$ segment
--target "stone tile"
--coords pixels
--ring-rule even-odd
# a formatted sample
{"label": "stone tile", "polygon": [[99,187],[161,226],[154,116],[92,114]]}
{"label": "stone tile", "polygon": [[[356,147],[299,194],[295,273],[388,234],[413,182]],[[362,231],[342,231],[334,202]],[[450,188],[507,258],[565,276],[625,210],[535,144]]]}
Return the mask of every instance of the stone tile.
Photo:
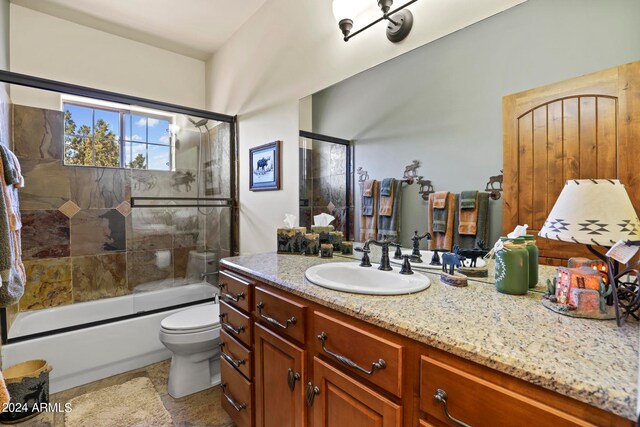
{"label": "stone tile", "polygon": [[93,209],[81,211],[71,219],[71,256],[92,255],[115,251],[124,251],[126,247],[125,218],[119,212],[114,209]]}
{"label": "stone tile", "polygon": [[174,275],[175,278],[182,278],[186,277],[187,270],[189,257],[189,253],[193,250],[197,250],[197,246],[192,247],[174,248],[173,251]]}
{"label": "stone tile", "polygon": [[90,256],[74,257],[72,260],[72,272],[73,298],[74,302],[82,302],[125,295],[129,293],[129,289],[127,285],[126,268],[126,253],[111,254]]}
{"label": "stone tile", "polygon": [[[199,217],[198,208],[177,208],[175,209],[171,209],[172,219],[172,223],[175,228],[173,239],[173,247],[175,248],[192,247],[197,245],[201,231],[204,232],[199,223]],[[212,208],[202,208],[203,211]]]}
{"label": "stone tile", "polygon": [[313,189],[313,207],[326,207],[331,200],[331,183],[329,177],[322,177],[314,180]]}
{"label": "stone tile", "polygon": [[139,285],[151,283],[150,288],[165,286],[167,282],[172,283],[174,275],[172,253],[171,249],[164,249],[160,250],[127,252],[127,282],[130,290],[134,292],[139,291],[153,290],[146,287],[135,287]]}
{"label": "stone tile", "polygon": [[336,144],[331,144],[330,152],[329,165],[330,170],[329,173],[333,175],[345,174],[346,170],[346,153],[347,147],[342,145]]}
{"label": "stone tile", "polygon": [[121,203],[126,200],[125,182],[126,178],[125,173],[125,169],[88,167],[74,167],[70,183],[71,198],[81,209],[92,209],[115,208]]}
{"label": "stone tile", "polygon": [[61,212],[57,210],[35,210],[21,212],[23,227],[21,231],[23,255],[23,259],[48,258],[53,258],[68,257],[70,254],[70,236],[69,219]]}
{"label": "stone tile", "polygon": [[32,260],[24,262],[26,271],[27,281],[24,294],[19,303],[20,311],[34,310],[70,304],[73,302],[72,296],[71,273],[71,258],[51,258],[53,259]]}
{"label": "stone tile", "polygon": [[127,250],[132,251],[146,250],[169,249],[173,247],[173,236],[175,232],[175,228],[173,225],[173,219],[172,210],[164,208],[134,208],[126,219],[127,229]]}
{"label": "stone tile", "polygon": [[344,207],[347,205],[346,192],[346,178],[344,174],[342,175],[335,175],[331,176],[329,181],[330,189],[330,199],[336,207]]}
{"label": "stone tile", "polygon": [[116,208],[124,217],[126,217],[130,214],[132,209],[130,203],[127,201],[123,201],[123,202],[119,204]]}
{"label": "stone tile", "polygon": [[61,161],[55,160],[24,160],[21,161],[22,171],[25,178],[25,187],[19,191],[19,199],[22,210],[32,210],[57,209],[70,199],[70,176],[72,171],[72,167],[67,167],[62,165]]}
{"label": "stone tile", "polygon": [[313,150],[312,163],[312,177],[315,178],[326,177],[330,175],[330,147],[326,144],[321,142],[319,143],[314,142]]}
{"label": "stone tile", "polygon": [[58,210],[66,216],[66,217],[71,218],[77,214],[80,210],[80,208],[77,204],[72,201],[66,201]]}
{"label": "stone tile", "polygon": [[172,417],[175,425],[180,426],[217,427],[227,427],[232,421],[226,412],[222,408],[221,403],[221,388],[218,386],[213,388],[178,399],[175,399],[168,395],[162,396],[162,401],[165,407]]}
{"label": "stone tile", "polygon": [[64,148],[64,130],[63,113],[59,111],[31,107],[19,105],[13,105],[13,132],[14,150],[16,155],[19,159],[42,160],[62,160]]}
{"label": "stone tile", "polygon": [[168,171],[130,170],[131,182],[131,193],[132,197],[197,197],[197,189],[196,170],[184,169],[186,170]]}

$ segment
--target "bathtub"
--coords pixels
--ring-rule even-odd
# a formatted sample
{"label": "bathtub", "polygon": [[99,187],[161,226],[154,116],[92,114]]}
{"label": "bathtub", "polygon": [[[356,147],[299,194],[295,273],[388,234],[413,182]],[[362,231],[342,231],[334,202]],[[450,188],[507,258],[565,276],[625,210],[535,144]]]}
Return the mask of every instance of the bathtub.
{"label": "bathtub", "polygon": [[[130,295],[22,313],[17,314],[8,334],[9,343],[1,347],[3,368],[30,359],[45,359],[53,368],[50,377],[50,392],[54,393],[171,358],[171,354],[157,338],[162,318],[186,308],[162,310],[168,306],[174,306],[213,298],[218,289],[204,282],[169,287],[152,291],[134,293]],[[93,325],[79,329],[78,324]]]}

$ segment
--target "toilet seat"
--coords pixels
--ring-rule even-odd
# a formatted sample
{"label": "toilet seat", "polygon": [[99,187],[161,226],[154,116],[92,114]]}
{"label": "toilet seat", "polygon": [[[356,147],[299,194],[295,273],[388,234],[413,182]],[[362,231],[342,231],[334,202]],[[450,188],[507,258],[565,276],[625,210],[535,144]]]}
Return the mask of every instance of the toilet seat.
{"label": "toilet seat", "polygon": [[166,333],[171,334],[189,334],[218,329],[220,326],[218,314],[219,314],[219,307],[215,304],[208,304],[201,306],[195,307],[184,310],[164,318],[161,322],[161,330]]}

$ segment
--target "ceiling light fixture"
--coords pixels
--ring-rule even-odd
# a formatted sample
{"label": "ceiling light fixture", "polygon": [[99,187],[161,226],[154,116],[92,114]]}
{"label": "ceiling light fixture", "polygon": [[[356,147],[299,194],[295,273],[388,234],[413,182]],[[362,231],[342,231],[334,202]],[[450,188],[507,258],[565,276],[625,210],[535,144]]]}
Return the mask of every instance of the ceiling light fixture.
{"label": "ceiling light fixture", "polygon": [[412,27],[413,21],[413,16],[411,12],[405,8],[419,0],[412,0],[397,8],[391,11],[393,0],[378,0],[377,3],[381,10],[383,15],[379,18],[351,34],[355,17],[365,9],[371,0],[333,0],[333,10],[334,16],[343,35],[345,43],[351,38],[383,20],[389,21],[386,33],[389,40],[395,43],[400,41],[407,37]]}

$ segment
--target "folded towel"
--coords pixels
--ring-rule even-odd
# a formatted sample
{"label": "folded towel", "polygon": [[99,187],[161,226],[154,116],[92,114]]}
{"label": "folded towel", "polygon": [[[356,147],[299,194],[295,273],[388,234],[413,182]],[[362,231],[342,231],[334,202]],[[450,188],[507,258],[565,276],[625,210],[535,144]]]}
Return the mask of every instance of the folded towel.
{"label": "folded towel", "polygon": [[463,191],[460,195],[460,209],[475,209],[477,205],[476,200],[477,202],[477,191]]}
{"label": "folded towel", "polygon": [[[380,194],[379,215],[388,217],[392,216],[394,205],[394,198],[395,184],[394,186],[395,179],[391,178],[387,178],[382,181],[380,188]],[[383,195],[383,190],[386,186],[387,191]],[[395,194],[399,194],[396,191]]]}
{"label": "folded towel", "polygon": [[434,203],[433,208],[436,209],[445,209],[446,207],[446,202],[448,194],[448,192],[438,192],[434,193]]}
{"label": "folded towel", "polygon": [[367,180],[363,182],[363,188],[362,195],[367,197],[371,197],[372,195],[373,187],[375,180]]}
{"label": "folded towel", "polygon": [[[446,213],[448,220],[446,223],[446,228],[444,232],[435,232],[433,225],[434,223],[431,216],[428,224],[428,230],[431,234],[433,238],[428,243],[430,251],[434,249],[452,251],[454,236],[454,223],[456,208],[456,193],[449,193],[446,199]],[[434,209],[433,207],[435,199],[434,194],[429,195],[429,211],[431,215],[435,212],[439,211],[439,209]]]}
{"label": "folded towel", "polygon": [[[462,235],[471,235],[475,236],[477,231],[478,209],[478,205],[477,200],[478,196],[478,192],[475,192],[473,204],[474,208],[470,209],[463,207],[464,198],[464,194],[462,192],[460,196],[459,211],[459,218],[458,233]],[[468,206],[472,203],[467,203]]]}
{"label": "folded towel", "polygon": [[[387,239],[397,242],[399,237],[400,229],[401,213],[400,213],[402,190],[401,192],[402,181],[396,180],[393,184],[391,201],[392,199],[391,215],[387,216],[382,215],[382,205],[380,207],[380,216],[378,222],[378,234],[377,236],[378,240]],[[380,199],[382,203],[383,196]]]}
{"label": "folded towel", "polygon": [[448,216],[448,192],[438,192],[434,194],[433,208],[431,214],[433,226],[433,231],[437,233],[445,233],[447,228]]}
{"label": "folded towel", "polygon": [[[371,197],[362,197],[363,207],[360,222],[360,241],[364,241],[368,239],[375,239],[377,236],[377,226],[378,216],[376,213],[378,206],[377,207],[378,199],[378,182],[372,179],[371,190]],[[365,199],[370,199],[370,205],[366,204],[367,210],[370,214],[365,214],[365,203]]]}
{"label": "folded towel", "polygon": [[11,151],[9,150],[8,152],[12,158],[17,175],[18,181],[18,182],[14,184],[16,188],[23,188],[24,186],[24,178],[21,172],[21,166],[18,159],[15,154]]}

